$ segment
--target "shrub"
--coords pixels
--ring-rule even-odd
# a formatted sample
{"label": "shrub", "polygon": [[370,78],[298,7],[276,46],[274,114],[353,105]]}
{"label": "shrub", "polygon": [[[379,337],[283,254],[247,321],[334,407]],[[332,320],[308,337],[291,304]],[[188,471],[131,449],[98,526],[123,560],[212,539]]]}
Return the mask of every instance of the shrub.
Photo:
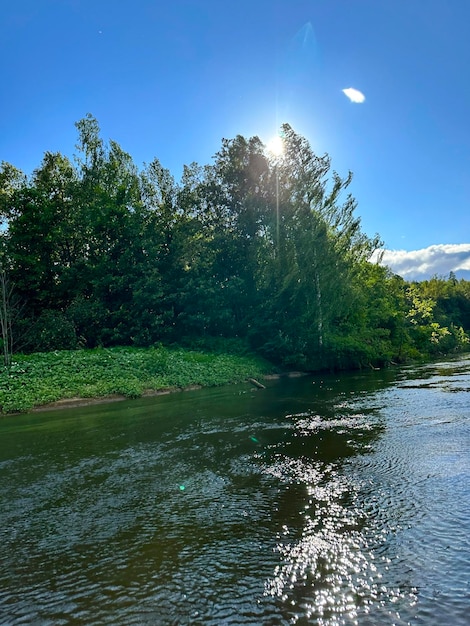
{"label": "shrub", "polygon": [[23,340],[28,351],[31,352],[45,352],[64,349],[69,350],[77,348],[77,337],[74,325],[61,311],[45,310],[41,314],[35,321],[24,320]]}

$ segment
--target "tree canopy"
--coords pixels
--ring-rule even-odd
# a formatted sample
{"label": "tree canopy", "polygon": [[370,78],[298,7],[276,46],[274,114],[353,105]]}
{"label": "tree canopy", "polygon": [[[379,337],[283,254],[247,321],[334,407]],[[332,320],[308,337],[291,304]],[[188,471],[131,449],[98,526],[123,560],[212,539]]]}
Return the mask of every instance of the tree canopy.
{"label": "tree canopy", "polygon": [[470,288],[468,282],[439,278],[411,285],[368,259],[381,243],[378,236],[370,238],[362,231],[355,200],[349,192],[352,174],[342,177],[331,169],[330,157],[316,155],[307,141],[286,124],[281,128],[282,153],[272,154],[258,137],[225,139],[210,165],[186,165],[180,183],[155,159],[140,170],[116,142],[102,140],[98,121],[90,114],[76,124],[78,139],[73,160],[59,153],[45,152],[41,165],[28,177],[5,161],[0,165],[1,270],[5,287],[1,310],[8,319],[2,324],[4,345],[14,339],[15,350],[43,351],[64,348],[167,343],[216,345],[218,338],[233,339],[283,365],[311,369],[359,366],[466,348],[470,326]]}

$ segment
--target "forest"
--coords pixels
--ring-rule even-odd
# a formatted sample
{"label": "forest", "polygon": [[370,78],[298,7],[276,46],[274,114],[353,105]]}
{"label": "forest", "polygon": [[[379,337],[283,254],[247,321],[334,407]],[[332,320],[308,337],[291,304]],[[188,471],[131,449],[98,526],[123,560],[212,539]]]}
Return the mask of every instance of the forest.
{"label": "forest", "polygon": [[225,139],[210,165],[186,165],[179,183],[156,159],[140,168],[115,141],[103,141],[98,121],[90,114],[76,123],[78,135],[75,155],[71,159],[60,153],[46,152],[38,168],[29,176],[3,160],[0,169],[0,316],[3,357],[7,365],[12,354],[116,346],[152,347],[160,344],[216,350],[222,344],[256,353],[281,366],[312,370],[372,367],[469,349],[470,324],[470,283],[451,275],[410,284],[370,258],[383,245],[379,237],[368,237],[362,230],[356,202],[349,191],[352,175],[341,176],[332,170],[329,155],[317,156],[307,141],[286,124],[282,126],[282,152],[274,155],[258,137]]}

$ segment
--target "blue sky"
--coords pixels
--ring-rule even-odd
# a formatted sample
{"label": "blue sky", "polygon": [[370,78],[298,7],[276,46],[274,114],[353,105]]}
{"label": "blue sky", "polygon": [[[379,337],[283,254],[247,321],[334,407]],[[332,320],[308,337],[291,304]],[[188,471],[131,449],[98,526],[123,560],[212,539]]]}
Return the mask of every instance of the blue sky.
{"label": "blue sky", "polygon": [[[331,155],[333,168],[341,174],[355,173],[351,190],[357,199],[364,230],[371,235],[378,231],[389,250],[449,252],[459,245],[459,265],[470,270],[470,228],[468,184],[470,168],[470,57],[470,2],[457,0],[175,0],[163,2],[156,0],[17,0],[4,5],[0,22],[1,105],[0,160],[8,161],[28,173],[38,166],[46,149],[72,155],[76,138],[74,123],[90,111],[100,122],[104,139],[113,139],[132,155],[138,167],[156,157],[178,177],[185,162],[208,163],[224,137],[258,135],[267,142],[285,121],[309,139],[315,151]],[[341,90],[352,87],[366,95],[363,103],[352,103]]]}

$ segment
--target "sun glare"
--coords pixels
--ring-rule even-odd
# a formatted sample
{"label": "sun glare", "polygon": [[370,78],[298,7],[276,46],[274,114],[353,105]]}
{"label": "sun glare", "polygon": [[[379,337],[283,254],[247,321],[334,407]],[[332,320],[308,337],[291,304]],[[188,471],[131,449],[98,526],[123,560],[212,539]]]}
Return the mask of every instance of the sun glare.
{"label": "sun glare", "polygon": [[284,144],[283,139],[279,136],[274,136],[267,144],[267,148],[270,153],[275,156],[281,156],[284,152]]}

